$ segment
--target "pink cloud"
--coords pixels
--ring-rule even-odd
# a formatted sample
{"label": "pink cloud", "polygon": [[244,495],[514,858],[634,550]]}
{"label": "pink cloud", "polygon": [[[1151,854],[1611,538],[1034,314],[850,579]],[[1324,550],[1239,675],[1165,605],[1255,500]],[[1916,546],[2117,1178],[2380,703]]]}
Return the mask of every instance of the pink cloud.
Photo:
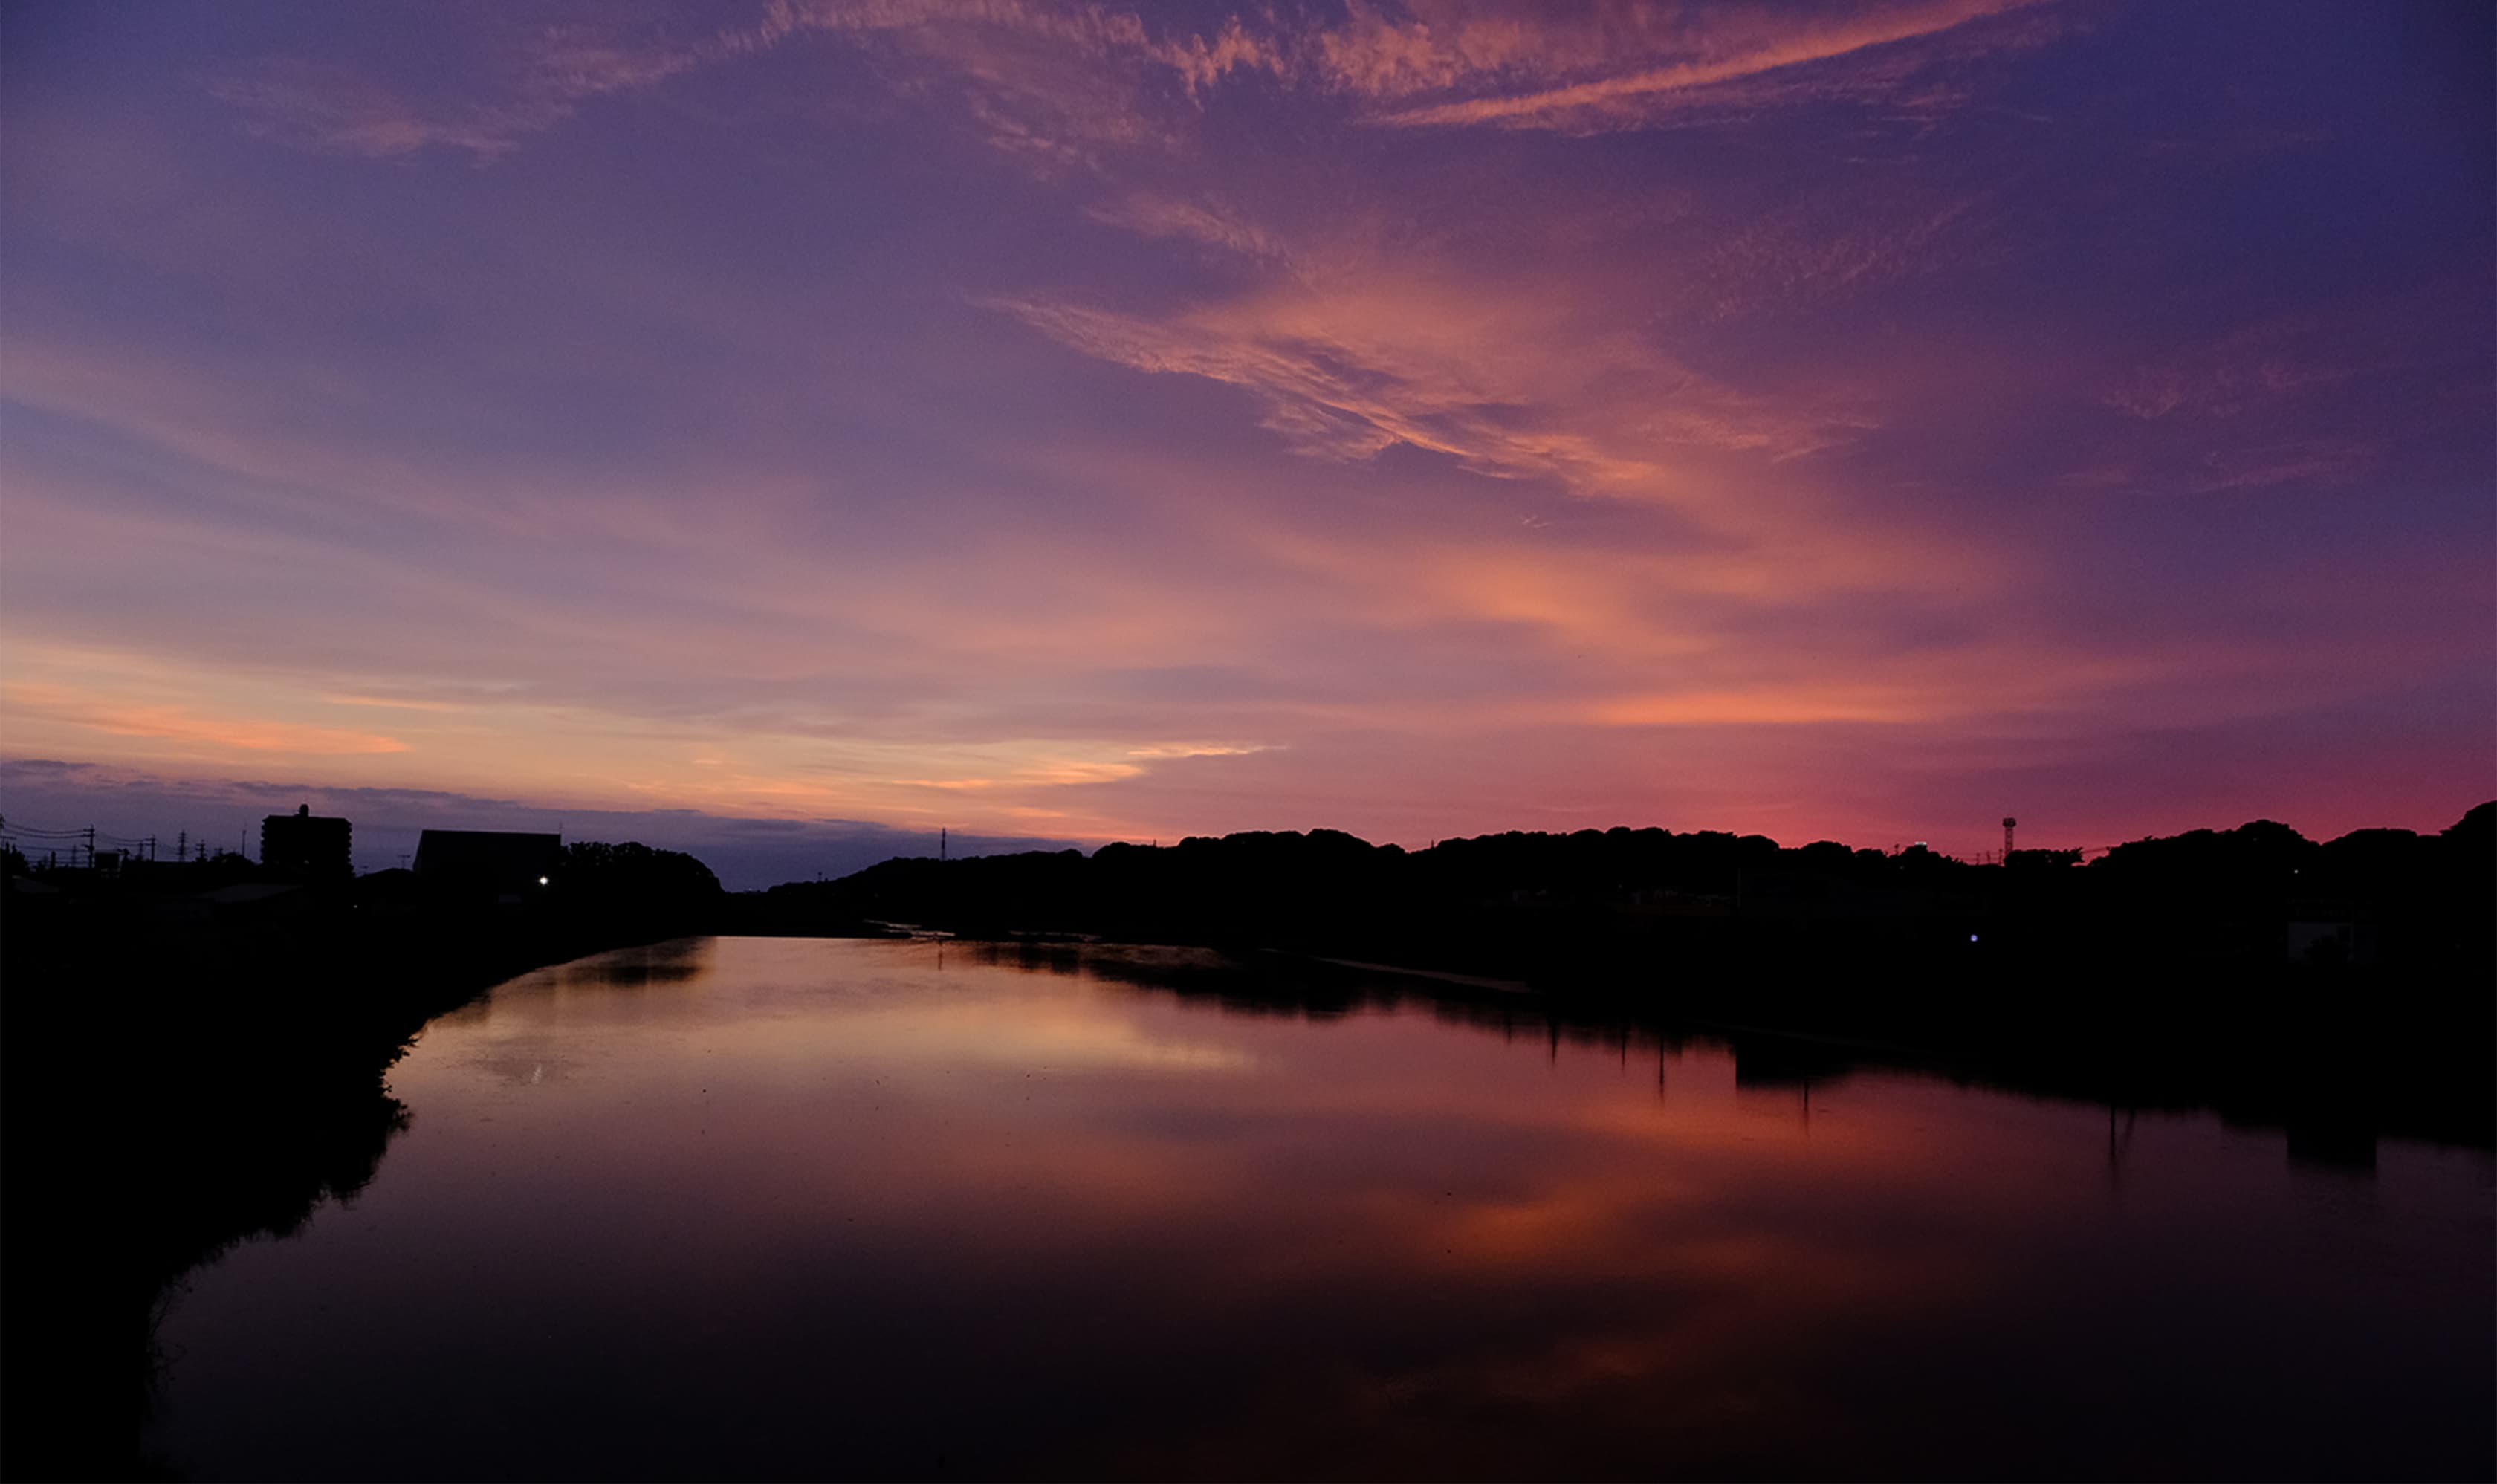
{"label": "pink cloud", "polygon": [[[1373,57],[1384,50],[1392,66],[1351,65],[1343,76],[1385,94],[1452,87],[1487,76],[1521,70],[1548,77],[1578,69],[1596,71],[1596,77],[1528,90],[1414,107],[1379,115],[1378,122],[1407,127],[1492,124],[1502,127],[1577,129],[1634,126],[1677,95],[1898,43],[1918,40],[2036,0],[1943,0],[1939,3],[1874,7],[1849,14],[1799,18],[1741,8],[1712,13],[1695,24],[1650,39],[1645,57],[1662,56],[1657,63],[1623,71],[1618,50],[1535,45],[1541,35],[1512,27],[1459,28],[1454,47],[1432,47],[1428,29],[1374,28]],[[1467,43],[1487,36],[1499,39],[1488,45]]]}

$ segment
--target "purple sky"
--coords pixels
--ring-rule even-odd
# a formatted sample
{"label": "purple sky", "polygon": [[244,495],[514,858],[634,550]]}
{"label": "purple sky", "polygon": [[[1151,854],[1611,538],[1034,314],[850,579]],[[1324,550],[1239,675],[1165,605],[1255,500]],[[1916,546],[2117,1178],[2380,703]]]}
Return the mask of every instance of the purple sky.
{"label": "purple sky", "polygon": [[[1978,851],[2017,813],[2028,844],[2091,844],[2268,814],[2320,837],[2377,823],[2436,830],[2497,790],[2497,157],[2489,12],[2479,4],[1289,5],[1114,8],[977,0],[598,4],[10,6],[0,36],[0,809],[16,821],[171,833],[181,809],[266,812],[261,789],[361,812],[359,834],[526,815],[657,822],[652,842],[1030,836],[1083,841],[1330,825],[1381,840],[1623,823]],[[720,863],[734,884],[812,873],[798,853]]]}

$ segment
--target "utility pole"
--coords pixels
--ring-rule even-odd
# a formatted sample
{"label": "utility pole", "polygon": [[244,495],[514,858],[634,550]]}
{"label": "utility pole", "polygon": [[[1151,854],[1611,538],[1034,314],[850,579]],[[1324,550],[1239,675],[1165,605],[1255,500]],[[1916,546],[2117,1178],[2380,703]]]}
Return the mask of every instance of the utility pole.
{"label": "utility pole", "polygon": [[188,862],[187,829],[177,833],[177,863]]}
{"label": "utility pole", "polygon": [[92,869],[95,865],[95,842],[97,831],[94,826],[89,826],[84,831],[86,846],[88,867]]}

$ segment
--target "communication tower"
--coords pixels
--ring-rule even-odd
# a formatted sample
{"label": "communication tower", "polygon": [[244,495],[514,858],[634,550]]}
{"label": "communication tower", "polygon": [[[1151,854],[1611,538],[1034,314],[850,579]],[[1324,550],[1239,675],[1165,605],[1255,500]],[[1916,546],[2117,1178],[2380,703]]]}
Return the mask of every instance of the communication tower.
{"label": "communication tower", "polygon": [[2013,853],[2014,831],[2016,824],[2016,818],[2007,815],[2002,821],[2004,832],[2004,864],[2007,865],[2009,856]]}

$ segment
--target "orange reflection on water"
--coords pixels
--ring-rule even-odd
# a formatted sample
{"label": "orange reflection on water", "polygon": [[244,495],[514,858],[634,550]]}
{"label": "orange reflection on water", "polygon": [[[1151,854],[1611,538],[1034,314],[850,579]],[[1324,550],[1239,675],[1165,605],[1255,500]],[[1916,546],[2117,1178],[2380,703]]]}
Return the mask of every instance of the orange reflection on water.
{"label": "orange reflection on water", "polygon": [[[921,943],[726,940],[605,959],[527,977],[432,1028],[392,1081],[417,1117],[353,1212],[330,1212],[285,1251],[249,1247],[203,1280],[173,1324],[186,1358],[164,1437],[215,1472],[357,1472],[353,1417],[405,1422],[422,1471],[929,1475],[976,1474],[1514,1476],[1990,1471],[2047,1457],[2076,1472],[2183,1471],[2286,1395],[2358,1392],[2450,1442],[2454,1409],[2405,1387],[2486,1366],[2451,1295],[2486,1291],[2487,1161],[2421,1162],[2402,1191],[2404,1230],[2435,1230],[2409,1307],[2319,1301],[2303,1253],[2375,1219],[2343,1191],[2320,1202],[2267,1144],[2182,1117],[2144,1123],[2124,1183],[2109,1183],[2103,1110],[1985,1093],[1895,1073],[1812,1071],[1716,1045],[1562,1033],[1531,1002],[1307,998],[1188,954],[1028,956]],[[621,1432],[566,1423],[585,1388],[615,1399]],[[388,1355],[406,1395],[358,1388],[359,1356]],[[480,1355],[468,1315],[505,1336]]]}

